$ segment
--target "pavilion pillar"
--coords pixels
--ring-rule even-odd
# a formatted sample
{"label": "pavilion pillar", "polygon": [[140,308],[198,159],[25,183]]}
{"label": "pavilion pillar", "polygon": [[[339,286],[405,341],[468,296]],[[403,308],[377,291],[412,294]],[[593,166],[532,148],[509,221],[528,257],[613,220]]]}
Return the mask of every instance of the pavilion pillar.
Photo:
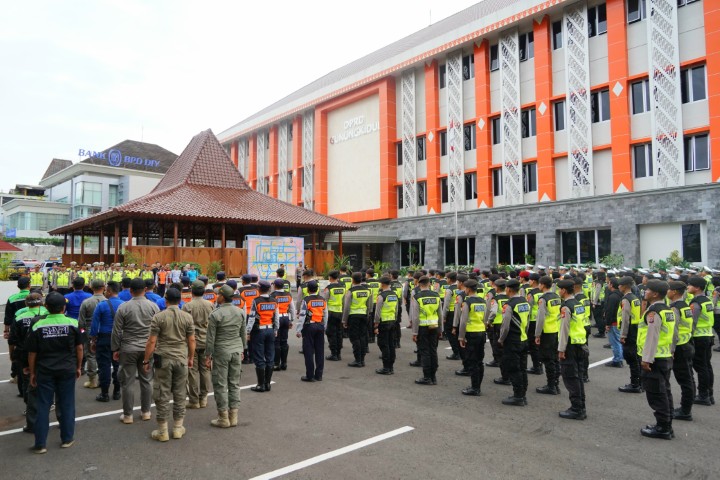
{"label": "pavilion pillar", "polygon": [[81,230],[80,235],[81,233],[80,253],[80,265],[84,264],[84,260],[85,240],[84,230]]}
{"label": "pavilion pillar", "polygon": [[173,225],[173,261],[176,262],[178,261],[178,221],[176,220]]}
{"label": "pavilion pillar", "polygon": [[315,266],[316,258],[316,232],[314,229],[312,232],[312,240],[311,259],[312,267],[315,271],[316,270]]}
{"label": "pavilion pillar", "polygon": [[66,232],[64,235],[63,253],[63,255],[67,255],[67,250],[68,236]]}
{"label": "pavilion pillar", "polygon": [[223,269],[227,268],[225,259],[226,247],[226,224],[222,222],[221,227],[221,239],[220,237],[221,245],[221,260],[223,264]]}
{"label": "pavilion pillar", "polygon": [[119,253],[120,235],[119,224],[117,221],[114,226],[114,263],[118,263],[119,261]]}
{"label": "pavilion pillar", "polygon": [[133,220],[129,218],[128,223],[127,244],[128,249],[132,246],[133,238]]}
{"label": "pavilion pillar", "polygon": [[278,227],[276,227],[275,236],[279,237],[280,235],[280,228]]}
{"label": "pavilion pillar", "polygon": [[164,245],[164,222],[160,221],[159,234],[159,243],[160,247],[163,247]]}
{"label": "pavilion pillar", "polygon": [[74,231],[71,235],[71,242],[70,251],[71,261],[75,261],[74,255],[75,251],[75,238]]}
{"label": "pavilion pillar", "polygon": [[342,231],[339,231],[339,236],[338,251],[338,255],[342,257],[343,255],[343,246]]}
{"label": "pavilion pillar", "polygon": [[214,240],[212,237],[212,224],[208,224],[206,227],[206,240],[205,244],[206,248],[210,248],[214,246]]}
{"label": "pavilion pillar", "polygon": [[99,232],[99,260],[100,262],[104,262],[105,241],[104,230],[103,232],[103,227],[101,225]]}

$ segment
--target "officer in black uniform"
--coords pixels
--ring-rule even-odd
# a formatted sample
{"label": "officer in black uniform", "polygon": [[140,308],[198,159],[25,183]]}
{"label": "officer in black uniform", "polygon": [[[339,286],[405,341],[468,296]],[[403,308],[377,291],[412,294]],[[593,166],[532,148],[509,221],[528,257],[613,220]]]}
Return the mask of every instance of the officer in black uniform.
{"label": "officer in black uniform", "polygon": [[558,348],[558,353],[563,381],[566,389],[568,390],[571,407],[564,411],[559,412],[560,417],[566,419],[583,420],[587,418],[586,409],[586,399],[582,374],[582,370],[589,355],[587,347],[587,338],[584,326],[585,307],[574,297],[575,281],[568,279],[557,282],[558,292],[563,301],[560,318],[560,328]]}
{"label": "officer in black uniform", "polygon": [[441,334],[440,320],[441,314],[441,300],[438,293],[430,290],[430,280],[427,276],[423,276],[418,281],[419,290],[414,296],[410,309],[410,315],[413,331],[413,339],[417,344],[424,376],[414,381],[418,385],[437,385],[436,375],[438,364],[437,348],[439,338]]}
{"label": "officer in black uniform", "polygon": [[368,343],[367,328],[368,316],[371,309],[372,299],[372,294],[369,288],[363,284],[363,276],[359,271],[352,274],[352,286],[345,295],[343,301],[343,314],[342,318],[343,328],[347,329],[349,333],[349,337],[353,348],[354,361],[349,363],[348,366],[353,367],[365,367],[364,361],[367,350]]}
{"label": "officer in black uniform", "polygon": [[378,345],[381,350],[382,354],[383,367],[375,370],[376,373],[384,375],[390,375],[394,373],[395,352],[395,336],[394,331],[397,318],[397,313],[400,308],[400,299],[397,294],[392,288],[392,281],[390,277],[384,276],[380,279],[381,290],[376,302],[375,309],[374,326],[378,341]]}
{"label": "officer in black uniform", "polygon": [[[528,275],[528,283],[525,292],[526,299],[531,307],[531,315],[529,319],[528,328],[529,337],[533,337],[536,329],[537,314],[539,299],[543,294],[539,287],[540,275],[533,272]],[[528,369],[528,374],[541,375],[544,373],[542,364],[540,360],[538,344],[530,338],[528,345],[529,354],[532,362],[532,367]]]}
{"label": "officer in black uniform", "polygon": [[[690,308],[683,299],[686,289],[686,284],[679,281],[670,281],[667,296],[674,314],[676,326],[673,341],[673,369],[674,376],[681,389],[681,407],[674,410],[673,419],[688,421],[692,421],[692,408],[696,387],[693,372],[694,345],[692,337],[694,324]],[[647,291],[647,287],[642,290]]]}
{"label": "officer in black uniform", "polygon": [[506,293],[509,298],[502,311],[502,322],[497,341],[503,352],[502,360],[503,369],[508,376],[513,386],[513,396],[503,399],[502,404],[516,406],[523,406],[527,405],[526,393],[528,384],[527,369],[527,358],[528,354],[527,341],[527,330],[530,307],[526,300],[519,294],[520,282],[514,278],[506,282]]}
{"label": "officer in black uniform", "polygon": [[486,341],[486,316],[487,308],[484,298],[477,295],[478,285],[477,280],[469,279],[463,284],[466,294],[460,309],[458,332],[457,331],[459,345],[464,351],[463,359],[470,374],[471,386],[462,390],[463,395],[477,396],[481,395],[481,385],[484,374],[484,348]]}

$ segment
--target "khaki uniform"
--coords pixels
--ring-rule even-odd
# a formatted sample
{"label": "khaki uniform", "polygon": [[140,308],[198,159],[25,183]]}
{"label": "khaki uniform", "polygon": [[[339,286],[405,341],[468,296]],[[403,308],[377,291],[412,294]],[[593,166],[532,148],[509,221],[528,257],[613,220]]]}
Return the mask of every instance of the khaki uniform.
{"label": "khaki uniform", "polygon": [[173,420],[183,419],[185,415],[185,401],[188,370],[187,366],[188,358],[188,351],[187,338],[194,335],[193,317],[189,314],[182,311],[175,305],[171,305],[165,310],[155,315],[151,321],[150,336],[157,336],[157,346],[154,354],[161,356],[162,367],[155,366],[155,376],[153,388],[153,398],[156,404],[156,417],[158,422],[167,421],[169,412],[169,401],[174,399],[173,408]]}
{"label": "khaki uniform", "polygon": [[213,357],[212,381],[218,410],[235,409],[239,408],[240,398],[241,353],[246,347],[246,314],[244,310],[236,307],[229,302],[221,305],[209,315],[205,349],[205,355]]}
{"label": "khaki uniform", "polygon": [[195,354],[192,368],[188,370],[188,382],[187,386],[189,401],[192,404],[197,404],[206,399],[211,386],[211,372],[205,365],[205,354],[206,336],[209,316],[213,311],[213,306],[209,301],[205,300],[201,297],[193,297],[192,301],[185,304],[182,308],[183,311],[188,313],[193,317],[196,345]]}

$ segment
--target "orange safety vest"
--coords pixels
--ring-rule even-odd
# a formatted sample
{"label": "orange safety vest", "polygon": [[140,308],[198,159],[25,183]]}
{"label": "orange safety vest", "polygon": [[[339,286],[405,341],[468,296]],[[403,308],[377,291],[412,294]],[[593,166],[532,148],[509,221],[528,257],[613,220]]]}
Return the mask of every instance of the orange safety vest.
{"label": "orange safety vest", "polygon": [[305,323],[322,323],[323,321],[324,314],[323,314],[327,307],[327,303],[325,299],[319,295],[312,295],[305,298],[305,302],[307,306],[307,311],[305,319]]}
{"label": "orange safety vest", "polygon": [[245,307],[244,302],[241,296],[237,293],[233,296],[232,300],[232,304],[239,308],[243,308]]}
{"label": "orange safety vest", "polygon": [[211,289],[207,289],[202,298],[212,303],[216,303],[217,297],[216,293]]}
{"label": "orange safety vest", "polygon": [[158,283],[163,285],[166,284],[166,280],[167,278],[168,272],[163,270],[159,270],[157,274],[158,278]]}
{"label": "orange safety vest", "polygon": [[259,297],[254,300],[255,311],[257,320],[256,324],[263,326],[272,325],[275,312],[278,307],[277,303],[274,299],[267,297]]}
{"label": "orange safety vest", "polygon": [[190,288],[183,288],[181,291],[181,300],[183,303],[187,303],[191,301],[192,299],[192,292]]}
{"label": "orange safety vest", "polygon": [[254,300],[260,295],[258,290],[255,286],[249,285],[240,288],[239,293],[242,298],[243,299],[246,311],[246,314],[250,315],[251,308]]}
{"label": "orange safety vest", "polygon": [[289,293],[283,292],[272,292],[271,297],[275,299],[278,304],[279,315],[283,316],[287,316],[289,311],[290,305],[292,302],[292,297]]}

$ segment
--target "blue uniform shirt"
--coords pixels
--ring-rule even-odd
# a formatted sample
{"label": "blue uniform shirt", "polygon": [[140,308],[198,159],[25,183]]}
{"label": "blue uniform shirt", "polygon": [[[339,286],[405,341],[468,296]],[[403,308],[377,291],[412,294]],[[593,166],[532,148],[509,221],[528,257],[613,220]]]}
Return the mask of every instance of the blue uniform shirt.
{"label": "blue uniform shirt", "polygon": [[119,298],[124,302],[125,302],[129,301],[132,297],[132,295],[130,289],[123,289],[120,293],[119,291],[118,298]]}
{"label": "blue uniform shirt", "polygon": [[[103,301],[98,303],[98,304],[94,311],[92,321],[90,332],[90,337],[95,337],[99,334],[108,334],[112,333],[114,317],[111,311],[107,301]],[[108,300],[112,305],[115,312],[124,301],[117,297],[114,297]]]}
{"label": "blue uniform shirt", "polygon": [[164,300],[162,299],[164,298],[152,292],[146,292],[145,294],[145,298],[151,301],[157,305],[160,300]]}
{"label": "blue uniform shirt", "polygon": [[188,270],[186,273],[186,275],[190,280],[191,283],[197,280],[198,274],[197,270]]}
{"label": "blue uniform shirt", "polygon": [[76,320],[78,319],[79,315],[79,311],[80,307],[84,300],[89,298],[93,295],[82,290],[78,291],[77,290],[65,295],[66,301],[66,310],[65,315]]}
{"label": "blue uniform shirt", "polygon": [[[161,299],[156,302],[156,304],[159,308],[161,311],[166,309],[167,307],[165,298],[159,298]],[[178,308],[182,309],[182,308],[185,303],[181,300],[179,304],[178,303]]]}

